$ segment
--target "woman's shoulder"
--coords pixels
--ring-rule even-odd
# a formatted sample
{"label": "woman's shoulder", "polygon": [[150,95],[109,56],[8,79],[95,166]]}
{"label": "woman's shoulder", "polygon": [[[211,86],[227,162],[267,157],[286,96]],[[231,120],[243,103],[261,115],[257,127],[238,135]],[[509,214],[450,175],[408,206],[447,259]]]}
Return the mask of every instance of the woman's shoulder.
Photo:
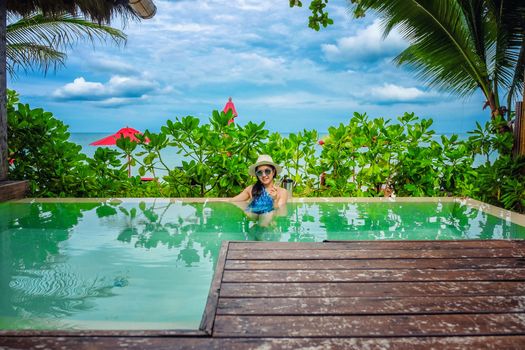
{"label": "woman's shoulder", "polygon": [[253,185],[250,185],[248,186],[244,189],[244,193],[245,191],[248,195],[250,200],[252,197],[252,193]]}

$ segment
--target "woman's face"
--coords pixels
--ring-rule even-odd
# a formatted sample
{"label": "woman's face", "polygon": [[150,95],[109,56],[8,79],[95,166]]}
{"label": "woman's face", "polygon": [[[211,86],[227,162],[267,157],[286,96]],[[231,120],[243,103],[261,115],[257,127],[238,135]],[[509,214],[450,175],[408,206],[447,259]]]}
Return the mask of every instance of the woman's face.
{"label": "woman's face", "polygon": [[274,175],[274,169],[270,166],[264,165],[262,165],[256,168],[256,175],[259,180],[263,185],[267,185],[271,183],[273,181]]}

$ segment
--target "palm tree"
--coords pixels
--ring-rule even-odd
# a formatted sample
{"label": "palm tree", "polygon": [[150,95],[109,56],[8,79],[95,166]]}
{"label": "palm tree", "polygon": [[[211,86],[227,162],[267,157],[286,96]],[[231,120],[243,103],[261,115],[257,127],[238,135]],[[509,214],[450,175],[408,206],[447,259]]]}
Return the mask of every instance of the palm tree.
{"label": "palm tree", "polygon": [[112,18],[119,16],[126,20],[132,18],[151,18],[155,13],[155,7],[152,0],[43,0],[36,1],[34,0],[0,0],[0,181],[7,180],[7,174],[8,165],[7,156],[7,127],[6,104],[6,28],[8,14],[11,16],[20,16],[25,17],[30,16],[35,13],[41,13],[46,17],[68,14],[75,17],[81,16],[93,22],[101,24],[109,24]]}
{"label": "palm tree", "polygon": [[28,70],[35,69],[46,73],[50,67],[56,67],[64,64],[67,55],[61,51],[67,49],[80,40],[84,39],[94,42],[98,40],[102,42],[108,39],[119,45],[125,41],[126,35],[121,31],[112,27],[98,24],[66,13],[47,17],[40,13],[24,17],[13,23],[6,25],[6,39],[7,71],[13,76],[18,69]]}
{"label": "palm tree", "polygon": [[[415,71],[416,75],[432,87],[461,96],[469,96],[480,88],[486,99],[486,106],[490,107],[491,117],[510,115],[511,104],[524,89],[525,56],[525,2],[520,0],[360,0],[354,2],[354,8],[359,8],[360,12],[370,9],[376,11],[382,20],[385,37],[395,27],[399,28],[401,34],[411,45],[394,59],[400,65],[407,65]],[[501,105],[502,92],[506,94],[507,108]]]}

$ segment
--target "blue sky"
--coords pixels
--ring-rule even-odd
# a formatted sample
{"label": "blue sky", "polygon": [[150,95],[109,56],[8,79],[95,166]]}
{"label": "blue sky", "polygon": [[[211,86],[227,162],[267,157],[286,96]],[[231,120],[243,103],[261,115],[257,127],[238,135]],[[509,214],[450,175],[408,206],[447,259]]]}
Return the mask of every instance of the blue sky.
{"label": "blue sky", "polygon": [[177,1],[155,0],[157,14],[153,19],[128,23],[123,28],[118,21],[111,24],[128,34],[127,45],[116,48],[107,44],[78,44],[68,55],[66,66],[45,76],[38,73],[20,73],[16,79],[9,79],[8,86],[20,93],[22,101],[34,107],[42,107],[70,126],[71,132],[113,132],[126,125],[142,130],[157,131],[169,120],[192,114],[206,122],[214,109],[222,110],[230,95],[239,114],[238,123],[265,121],[270,131],[293,132],[309,129],[325,132],[329,127],[348,122],[354,111],[374,117],[395,118],[407,110],[423,118],[434,118],[434,130],[440,133],[463,132],[473,129],[476,121],[485,122],[489,116],[487,111],[482,111],[483,97],[479,92],[465,100],[430,89],[407,69],[395,66],[390,60],[408,45],[395,30],[383,41],[379,21],[371,14],[360,20],[352,19],[344,0],[330,0],[328,10],[335,24],[318,32],[308,28],[308,8],[290,8],[286,0],[239,0]]}

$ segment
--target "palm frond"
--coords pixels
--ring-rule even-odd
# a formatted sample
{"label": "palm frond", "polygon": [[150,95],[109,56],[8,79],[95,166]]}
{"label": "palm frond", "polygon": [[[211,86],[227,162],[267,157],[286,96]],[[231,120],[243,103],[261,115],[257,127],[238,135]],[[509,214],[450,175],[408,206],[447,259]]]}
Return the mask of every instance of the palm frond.
{"label": "palm frond", "polygon": [[494,59],[494,80],[502,87],[508,90],[507,98],[509,107],[517,91],[523,84],[523,53],[525,42],[525,3],[521,0],[485,0],[490,11],[491,19],[497,27],[497,36],[496,45],[493,53]]}
{"label": "palm frond", "polygon": [[[8,70],[11,74],[20,68],[27,72],[32,58],[36,61],[34,66],[46,73],[50,67],[56,68],[64,63],[65,55],[64,51],[81,41],[87,41],[93,43],[110,41],[117,45],[125,43],[126,35],[120,30],[66,14],[63,14],[47,17],[42,14],[32,14],[6,26],[6,37],[8,52]],[[22,50],[18,54],[16,50]]]}
{"label": "palm frond", "polygon": [[10,44],[6,46],[7,66],[7,70],[11,76],[16,76],[17,70],[22,70],[26,72],[38,70],[46,72],[51,68],[56,70],[59,66],[63,66],[66,58],[66,54],[58,51],[51,47],[28,42],[29,43],[22,43]]}
{"label": "palm frond", "polygon": [[[442,49],[430,51],[427,45],[412,44],[394,59],[395,63],[408,65],[414,71],[417,78],[426,82],[429,87],[433,87],[443,91],[454,93],[460,96],[467,96],[475,92],[479,85],[472,77],[466,64],[458,59],[449,60],[449,54]],[[442,60],[442,64],[436,64],[436,60]]]}
{"label": "palm frond", "polygon": [[98,24],[90,21],[72,16],[68,14],[62,14],[50,17],[47,17],[42,14],[35,14],[28,17],[25,17],[14,23],[7,25],[6,32],[6,38],[8,43],[26,42],[33,42],[64,49],[69,48],[80,41],[89,41],[93,43],[96,41],[103,42],[110,40],[117,45],[124,43],[126,39],[126,35],[121,31],[112,27]]}
{"label": "palm frond", "polygon": [[487,30],[487,25],[491,25],[486,20],[485,0],[458,0],[459,6],[462,12],[463,18],[468,28],[468,32],[472,38],[472,42],[476,52],[480,59],[488,64],[486,55],[487,51],[487,46],[491,46],[495,40],[495,38],[487,38],[487,33],[491,33],[493,31]]}
{"label": "palm frond", "polygon": [[461,3],[456,0],[392,0],[388,1],[374,0],[362,0],[365,6],[379,12],[381,17],[385,36],[394,28],[398,28],[402,36],[412,45],[395,58],[395,62],[399,64],[405,64],[414,70],[417,76],[433,87],[463,96],[470,94],[479,86],[485,94],[489,93],[487,66],[482,58],[476,53],[483,49],[483,45],[475,42],[481,35],[473,36],[471,30],[478,27],[480,20],[466,21]]}
{"label": "palm frond", "polygon": [[99,23],[110,23],[111,19],[118,16],[125,20],[134,19],[138,19],[138,17],[129,6],[128,0],[6,0],[7,9],[9,13],[13,13],[23,16],[27,16],[37,12],[41,12],[46,16],[53,16],[66,13],[76,17],[82,16],[89,20]]}
{"label": "palm frond", "polygon": [[512,104],[513,100],[517,100],[524,91],[525,67],[525,38],[524,36],[521,48],[519,52],[513,76],[513,79],[510,85],[507,97],[508,108],[512,110]]}

